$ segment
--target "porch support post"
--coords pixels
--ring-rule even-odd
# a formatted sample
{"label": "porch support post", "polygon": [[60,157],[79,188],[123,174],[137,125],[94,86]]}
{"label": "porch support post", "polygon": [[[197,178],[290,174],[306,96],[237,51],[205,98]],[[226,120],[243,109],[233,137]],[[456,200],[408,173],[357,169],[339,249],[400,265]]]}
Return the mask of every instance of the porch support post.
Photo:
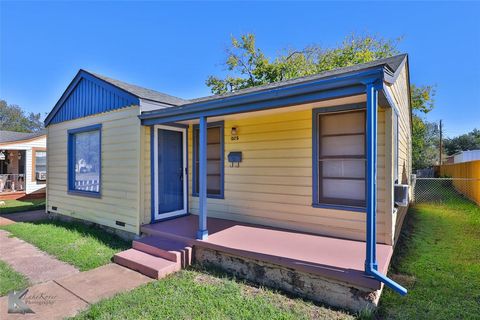
{"label": "porch support post", "polygon": [[197,239],[204,240],[208,239],[207,220],[207,118],[204,116],[200,117],[199,132],[199,170],[198,174],[199,184],[199,229],[197,232]]}
{"label": "porch support post", "polygon": [[378,266],[376,256],[376,224],[377,204],[376,200],[377,184],[377,126],[378,100],[378,91],[374,84],[375,83],[368,83],[366,89],[367,93],[366,122],[366,131],[367,135],[366,139],[367,167],[367,174],[366,223],[366,259],[365,263],[366,269],[371,269],[378,270]]}

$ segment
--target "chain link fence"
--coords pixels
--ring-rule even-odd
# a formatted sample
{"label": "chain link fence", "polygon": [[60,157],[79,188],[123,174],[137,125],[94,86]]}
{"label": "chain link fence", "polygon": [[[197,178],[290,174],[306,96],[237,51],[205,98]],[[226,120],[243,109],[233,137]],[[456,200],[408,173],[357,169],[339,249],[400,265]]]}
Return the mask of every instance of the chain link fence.
{"label": "chain link fence", "polygon": [[413,177],[413,184],[414,191],[413,198],[413,202],[418,203],[433,202],[437,203],[448,202],[457,199],[468,199],[480,205],[480,179],[472,178],[440,178],[418,177]]}

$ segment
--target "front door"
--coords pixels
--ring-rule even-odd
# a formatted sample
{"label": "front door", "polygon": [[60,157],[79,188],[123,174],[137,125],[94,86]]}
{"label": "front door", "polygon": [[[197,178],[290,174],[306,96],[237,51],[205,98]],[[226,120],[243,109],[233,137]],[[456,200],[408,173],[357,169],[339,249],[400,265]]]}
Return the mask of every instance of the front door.
{"label": "front door", "polygon": [[155,126],[155,171],[155,213],[154,220],[159,220],[185,214],[187,213],[186,172],[186,129],[173,127],[161,126]]}

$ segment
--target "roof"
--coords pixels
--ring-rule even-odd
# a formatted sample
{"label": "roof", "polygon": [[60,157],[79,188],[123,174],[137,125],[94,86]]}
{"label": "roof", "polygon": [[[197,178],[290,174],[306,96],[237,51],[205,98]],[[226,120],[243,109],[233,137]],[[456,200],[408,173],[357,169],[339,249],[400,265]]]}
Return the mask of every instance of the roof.
{"label": "roof", "polygon": [[30,133],[20,132],[8,131],[0,130],[0,143],[11,142],[15,142],[19,141],[28,140],[45,135],[46,134],[44,130],[40,131],[41,132]]}
{"label": "roof", "polygon": [[115,79],[102,75],[85,70],[84,71],[127,92],[130,93],[139,98],[167,104],[175,106],[183,104],[188,101],[177,97],[153,90],[142,87]]}
{"label": "roof", "polygon": [[[337,97],[361,94],[365,93],[365,83],[380,81],[390,84],[396,80],[402,69],[402,65],[407,65],[408,57],[406,53],[395,56],[327,71],[314,75],[296,78],[260,86],[239,90],[235,92],[194,99],[185,104],[177,106],[144,112],[139,116],[144,125],[163,123],[187,120],[204,116],[210,117],[243,112],[248,112],[317,101],[325,99],[331,99],[334,93],[329,91],[336,90]],[[392,105],[391,100],[380,89],[379,101],[386,105]]]}
{"label": "roof", "polygon": [[268,84],[239,90],[234,92],[217,95],[213,95],[190,100],[190,103],[202,102],[236,96],[254,92],[258,92],[266,90],[288,86],[293,84],[297,84],[305,82],[347,74],[353,72],[370,69],[375,67],[384,66],[388,68],[390,72],[394,74],[402,64],[407,56],[407,54],[401,54],[387,58],[380,59],[361,64],[357,64],[349,66],[326,71],[313,75],[295,78],[278,82]]}
{"label": "roof", "polygon": [[[77,74],[45,120],[45,125],[76,119],[133,105],[140,105],[140,98],[162,104],[168,107],[165,108],[142,112],[148,117],[156,114],[161,115],[166,113],[179,111],[184,112],[209,103],[214,109],[216,104],[231,104],[238,98],[248,97],[254,94],[261,95],[258,99],[270,99],[278,92],[283,90],[321,82],[325,80],[340,85],[336,80],[345,77],[353,76],[362,72],[381,72],[384,81],[392,83],[396,78],[401,67],[407,60],[407,54],[401,54],[391,57],[335,69],[308,76],[296,78],[240,90],[220,95],[214,95],[188,100],[145,88],[81,69]],[[106,96],[104,94],[105,90],[113,94]],[[295,94],[303,94],[302,89]]]}

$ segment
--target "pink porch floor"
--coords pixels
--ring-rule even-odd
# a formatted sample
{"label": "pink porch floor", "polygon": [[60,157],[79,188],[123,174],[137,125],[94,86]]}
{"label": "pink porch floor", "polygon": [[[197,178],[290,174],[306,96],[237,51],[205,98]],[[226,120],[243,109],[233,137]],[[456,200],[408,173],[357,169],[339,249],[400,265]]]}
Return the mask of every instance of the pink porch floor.
{"label": "pink porch floor", "polygon": [[[207,223],[209,232],[208,240],[201,241],[194,238],[198,227],[198,216],[194,215],[186,216],[142,226],[141,231],[147,234],[169,237],[184,241],[191,245],[212,249],[238,256],[267,262],[332,279],[371,289],[380,289],[380,282],[364,274],[365,250],[365,243],[361,242],[309,234],[289,230],[272,228],[258,225],[248,224],[223,219],[209,218]],[[388,269],[393,250],[391,246],[377,243],[377,256],[379,271],[385,274]]]}

